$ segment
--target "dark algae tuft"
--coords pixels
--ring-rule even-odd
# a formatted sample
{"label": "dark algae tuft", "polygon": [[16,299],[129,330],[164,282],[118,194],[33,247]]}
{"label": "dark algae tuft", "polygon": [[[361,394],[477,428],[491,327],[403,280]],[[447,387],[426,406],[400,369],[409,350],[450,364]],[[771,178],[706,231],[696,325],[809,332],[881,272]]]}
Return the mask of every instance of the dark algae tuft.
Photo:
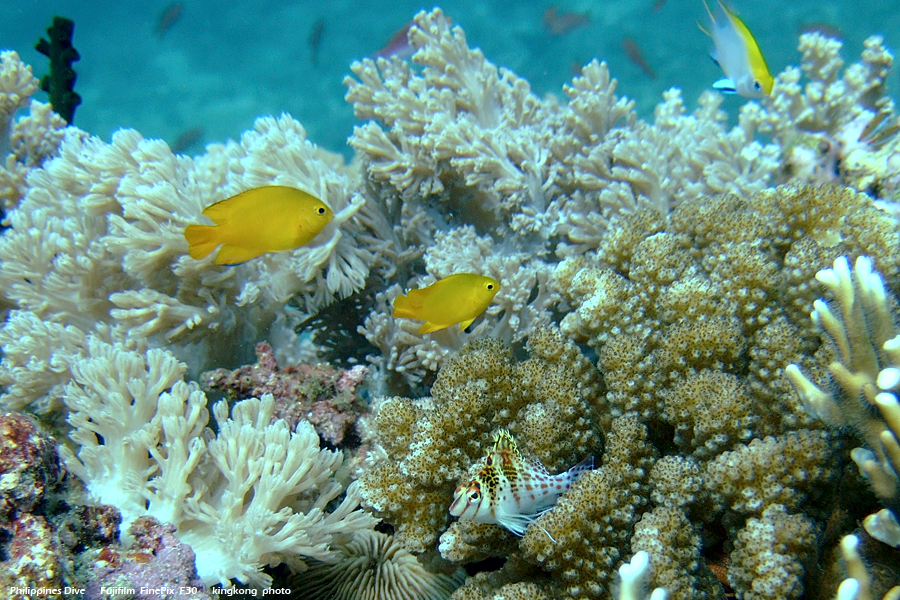
{"label": "dark algae tuft", "polygon": [[81,102],[81,96],[74,91],[76,74],[71,64],[80,59],[80,55],[72,44],[74,25],[73,21],[64,17],[54,16],[52,25],[47,30],[49,41],[42,37],[35,46],[36,50],[50,59],[50,72],[41,78],[41,89],[48,93],[50,103],[54,109],[68,124],[72,124],[75,109]]}

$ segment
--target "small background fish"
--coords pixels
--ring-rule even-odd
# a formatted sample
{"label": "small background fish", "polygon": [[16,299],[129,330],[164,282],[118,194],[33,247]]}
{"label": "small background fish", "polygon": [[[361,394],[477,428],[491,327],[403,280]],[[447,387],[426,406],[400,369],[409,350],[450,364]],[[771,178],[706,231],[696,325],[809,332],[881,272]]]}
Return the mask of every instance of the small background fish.
{"label": "small background fish", "polygon": [[184,8],[182,2],[173,2],[165,8],[158,19],[155,31],[158,38],[161,38],[177,23],[181,16]]}
{"label": "small background fish", "polygon": [[593,468],[593,457],[588,458],[563,473],[552,476],[539,460],[524,456],[520,453],[513,437],[507,429],[501,429],[494,438],[494,445],[486,456],[475,464],[470,471],[476,473],[468,482],[457,487],[449,510],[451,515],[481,523],[498,524],[521,536],[532,521],[551,508],[562,493],[569,489],[582,473]]}
{"label": "small background fish", "polygon": [[774,81],[755,38],[741,19],[720,0],[716,0],[716,4],[712,10],[704,0],[704,4],[710,19],[710,30],[699,27],[713,39],[714,47],[710,53],[713,60],[720,66],[726,77],[715,82],[712,87],[725,92],[736,93],[747,98],[760,98],[770,95]]}

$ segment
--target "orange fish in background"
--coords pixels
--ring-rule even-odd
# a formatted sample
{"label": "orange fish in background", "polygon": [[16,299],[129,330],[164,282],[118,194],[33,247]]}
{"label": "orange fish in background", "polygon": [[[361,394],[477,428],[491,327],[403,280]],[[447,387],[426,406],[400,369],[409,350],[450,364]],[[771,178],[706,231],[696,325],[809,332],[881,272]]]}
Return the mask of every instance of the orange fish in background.
{"label": "orange fish in background", "polygon": [[544,27],[553,35],[563,35],[577,28],[587,24],[589,21],[589,13],[564,12],[560,12],[557,5],[552,5],[545,10],[542,20]]}
{"label": "orange fish in background", "polygon": [[656,73],[645,59],[637,44],[633,38],[627,36],[621,41],[622,48],[627,57],[638,66],[639,66],[646,75],[652,79],[656,79]]}
{"label": "orange fish in background", "polygon": [[386,45],[377,52],[375,56],[387,58],[395,56],[403,60],[409,59],[414,53],[412,46],[409,45],[408,38],[409,31],[414,23],[412,20],[407,23],[393,35]]}
{"label": "orange fish in background", "polygon": [[158,38],[162,38],[165,33],[174,26],[179,19],[183,12],[183,4],[180,2],[174,2],[167,7],[161,14],[158,20],[156,30],[156,34]]}
{"label": "orange fish in background", "polygon": [[[403,60],[409,60],[416,51],[409,43],[408,36],[411,27],[415,24],[414,20],[409,20],[403,27],[396,31],[386,45],[379,50],[374,56],[388,58],[395,56]],[[450,17],[446,17],[448,25],[452,25],[453,21]]]}

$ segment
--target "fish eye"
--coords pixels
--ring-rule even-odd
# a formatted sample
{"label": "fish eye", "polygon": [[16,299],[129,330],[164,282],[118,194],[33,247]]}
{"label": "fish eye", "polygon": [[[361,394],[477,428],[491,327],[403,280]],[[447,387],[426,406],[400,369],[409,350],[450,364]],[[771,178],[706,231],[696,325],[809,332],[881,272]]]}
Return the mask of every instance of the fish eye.
{"label": "fish eye", "polygon": [[481,496],[479,491],[474,491],[470,493],[468,498],[470,502],[476,502],[480,501]]}
{"label": "fish eye", "polygon": [[753,84],[755,90],[762,90],[761,85],[758,81],[754,81]]}
{"label": "fish eye", "polygon": [[326,210],[324,207],[320,206],[317,209],[317,213],[320,215],[324,215],[326,211]]}
{"label": "fish eye", "polygon": [[489,290],[493,290],[494,288],[494,284],[490,283],[486,284],[486,289]]}

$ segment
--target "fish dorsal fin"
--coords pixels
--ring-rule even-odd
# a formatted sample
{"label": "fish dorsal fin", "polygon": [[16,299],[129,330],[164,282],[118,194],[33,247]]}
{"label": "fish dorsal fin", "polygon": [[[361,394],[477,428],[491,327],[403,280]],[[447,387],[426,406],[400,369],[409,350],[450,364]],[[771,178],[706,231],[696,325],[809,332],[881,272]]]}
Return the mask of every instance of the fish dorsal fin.
{"label": "fish dorsal fin", "polygon": [[231,218],[233,211],[233,204],[229,202],[230,198],[215,203],[205,208],[202,213],[218,225],[226,224]]}
{"label": "fish dorsal fin", "polygon": [[519,452],[517,445],[511,433],[506,429],[500,429],[495,436],[493,450],[494,453],[510,453],[518,456]]}

